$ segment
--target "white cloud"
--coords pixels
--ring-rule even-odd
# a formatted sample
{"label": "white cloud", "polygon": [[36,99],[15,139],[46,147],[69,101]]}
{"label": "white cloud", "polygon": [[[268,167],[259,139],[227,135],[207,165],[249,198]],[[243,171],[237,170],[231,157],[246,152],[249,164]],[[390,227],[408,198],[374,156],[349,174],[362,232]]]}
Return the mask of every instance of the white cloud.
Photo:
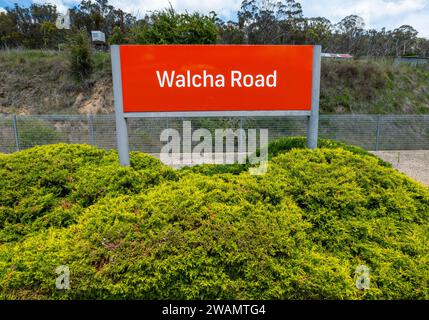
{"label": "white cloud", "polygon": [[325,1],[309,0],[302,0],[304,14],[308,16],[324,16],[330,19],[334,23],[347,16],[352,14],[356,14],[364,18],[367,27],[379,29],[383,27],[392,29],[404,24],[409,24],[413,26],[423,35],[429,34],[429,6],[429,0],[336,0]]}
{"label": "white cloud", "polygon": [[[357,3],[353,3],[353,8],[355,12],[363,16],[367,16],[369,24],[372,21],[376,22],[380,20],[392,17],[396,17],[418,11],[423,9],[426,4],[426,0],[408,0],[394,1],[372,0],[362,0]],[[345,6],[341,6],[336,10],[338,14],[345,15],[351,10]]]}
{"label": "white cloud", "polygon": [[70,6],[70,5],[66,4],[71,2],[70,1],[58,0],[38,0],[34,0],[31,2],[42,4],[48,3],[54,5],[56,5],[58,11],[64,14]]}
{"label": "white cloud", "polygon": [[314,0],[302,0],[304,11],[313,14],[329,16],[334,20],[338,20],[350,14],[357,14],[361,16],[366,17],[370,20],[369,23],[374,22],[388,18],[406,15],[410,13],[417,12],[424,9],[429,2],[426,0],[362,0],[358,1],[354,0],[336,0],[317,2]]}
{"label": "white cloud", "polygon": [[406,24],[413,26],[415,29],[419,31],[420,35],[421,36],[429,39],[429,19],[428,14],[421,14],[417,13],[415,14],[411,14],[399,21],[398,26]]}
{"label": "white cloud", "polygon": [[4,8],[0,7],[0,14],[2,12],[6,12],[6,10]]}

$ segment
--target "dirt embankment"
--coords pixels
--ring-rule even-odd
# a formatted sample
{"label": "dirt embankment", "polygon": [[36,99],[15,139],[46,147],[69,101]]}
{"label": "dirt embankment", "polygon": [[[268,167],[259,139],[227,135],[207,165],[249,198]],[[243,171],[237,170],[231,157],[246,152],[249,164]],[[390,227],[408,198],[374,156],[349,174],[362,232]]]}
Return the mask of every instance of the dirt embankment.
{"label": "dirt embankment", "polygon": [[[67,65],[67,56],[61,52],[39,51],[23,50],[25,51],[0,51],[0,113],[33,114],[100,114],[113,112],[113,100],[110,61],[110,56],[105,53],[94,53],[94,73],[82,83],[77,83],[70,77]],[[429,114],[429,69],[404,66],[396,66],[388,61],[324,61],[322,66],[321,101],[321,112],[326,113],[401,114]]]}
{"label": "dirt embankment", "polygon": [[77,110],[79,114],[107,114],[113,112],[113,99],[112,86],[110,82],[101,82],[96,84],[91,90],[89,95],[82,92],[78,94],[72,108],[73,110]]}
{"label": "dirt embankment", "polygon": [[69,75],[66,58],[63,53],[36,51],[12,52],[0,52],[0,113],[13,113],[22,115],[37,114],[107,114],[113,112],[113,95],[108,56],[98,57],[95,71],[92,76],[81,83],[77,83]]}

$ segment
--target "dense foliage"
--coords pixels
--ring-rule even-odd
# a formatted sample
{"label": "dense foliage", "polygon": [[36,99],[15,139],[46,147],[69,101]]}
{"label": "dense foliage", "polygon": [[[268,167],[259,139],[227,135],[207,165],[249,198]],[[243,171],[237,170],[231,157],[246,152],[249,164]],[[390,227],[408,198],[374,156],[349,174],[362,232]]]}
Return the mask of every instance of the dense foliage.
{"label": "dense foliage", "polygon": [[124,194],[137,194],[165,179],[174,179],[175,173],[156,159],[141,153],[133,155],[132,168],[126,168],[119,165],[116,160],[117,156],[116,152],[97,149],[87,146],[59,144],[45,147],[37,147],[1,158],[0,173],[2,178],[0,182],[0,242],[16,241],[29,233],[45,228],[54,227],[63,227],[73,224],[83,209],[95,203],[101,198],[108,196],[112,197]]}
{"label": "dense foliage", "polygon": [[[228,173],[236,175],[242,173],[250,168],[250,161],[247,161],[247,164],[219,165],[200,165],[182,168],[181,173],[186,173],[191,172],[196,173],[200,173],[207,176],[211,176],[219,174]],[[273,159],[279,155],[290,151],[293,149],[302,149],[306,148],[307,142],[306,137],[289,137],[276,140],[268,144],[268,158]],[[388,167],[392,166],[363,149],[332,140],[318,138],[318,146],[321,148],[327,148],[331,149],[336,148],[340,148],[348,151],[354,154],[361,155],[368,157],[372,157],[378,160],[380,165]],[[260,154],[259,149],[256,153],[258,157]]]}
{"label": "dense foliage", "polygon": [[79,32],[68,39],[68,56],[70,73],[74,79],[80,82],[89,77],[92,73],[94,64],[92,56],[92,52],[90,40],[87,35],[87,34],[83,32]]}
{"label": "dense foliage", "polygon": [[[55,145],[39,147],[0,157],[0,298],[42,298],[65,299],[70,298],[219,299],[429,299],[429,250],[427,246],[429,203],[429,190],[399,173],[359,148],[344,146],[332,141],[321,141],[323,148],[313,151],[303,148],[303,139],[282,139],[272,144],[269,171],[264,176],[252,176],[242,167],[229,172],[198,169],[173,171],[152,157],[139,153],[132,153],[130,169],[118,166],[116,153],[78,145]],[[68,266],[71,273],[71,290],[55,290],[56,269],[60,265]],[[362,291],[356,288],[356,268],[361,265],[370,267],[370,289]]]}
{"label": "dense foliage", "polygon": [[350,53],[359,56],[389,56],[412,55],[429,56],[429,40],[419,37],[417,32],[412,26],[404,25],[392,30],[366,29],[364,19],[355,15],[348,16],[336,23],[322,17],[305,17],[300,3],[295,0],[243,0],[234,21],[223,21],[213,12],[208,15],[193,13],[176,13],[173,8],[149,13],[140,19],[113,6],[106,0],[82,0],[80,4],[71,8],[70,15],[72,22],[72,30],[59,30],[54,26],[58,13],[57,8],[50,4],[33,4],[29,7],[16,6],[6,9],[6,13],[0,13],[0,47],[50,48],[55,49],[63,42],[66,35],[84,30],[88,33],[92,30],[102,30],[112,43],[174,43],[212,43],[241,44],[321,44],[326,52]]}
{"label": "dense foliage", "polygon": [[[118,38],[120,36],[120,43],[143,44],[215,44],[217,39],[217,28],[215,22],[214,16],[208,16],[197,13],[189,14],[190,13],[179,14],[172,8],[154,13],[145,19],[140,21],[133,26],[128,33],[121,33],[120,29],[116,29]],[[113,44],[117,43],[112,37],[109,41]]]}

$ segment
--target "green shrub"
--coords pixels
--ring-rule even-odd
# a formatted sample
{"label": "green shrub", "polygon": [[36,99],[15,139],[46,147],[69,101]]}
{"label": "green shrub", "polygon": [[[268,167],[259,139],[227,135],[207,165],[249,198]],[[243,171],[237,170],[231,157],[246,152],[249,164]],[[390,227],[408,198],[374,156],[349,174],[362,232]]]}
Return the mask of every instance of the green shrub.
{"label": "green shrub", "polygon": [[199,173],[207,176],[211,176],[219,174],[227,174],[227,173],[236,175],[241,173],[247,169],[247,166],[243,164],[220,165],[208,164],[202,164],[204,165],[199,165],[190,167],[186,167],[182,168],[181,173],[182,174],[195,173]]}
{"label": "green shrub", "polygon": [[68,51],[70,72],[72,76],[75,80],[80,82],[84,81],[87,77],[91,75],[94,67],[94,63],[92,55],[92,51],[90,41],[88,36],[85,31],[81,31],[72,36],[68,39],[68,43],[67,47]]}
{"label": "green shrub", "polygon": [[[307,137],[285,137],[271,142],[268,146],[268,158],[271,159],[281,154],[286,153],[294,149],[307,149]],[[208,164],[182,168],[182,173],[192,172],[199,173],[209,176],[226,173],[237,174],[247,170],[250,166],[248,162],[247,164],[221,165],[212,165]],[[388,163],[376,157],[376,156],[361,148],[336,141],[327,139],[319,139],[318,144],[319,148],[327,148],[332,149],[341,148],[351,152],[354,154],[368,156],[378,160],[379,164],[388,167],[392,165]],[[260,153],[260,149],[256,153],[259,157]]]}
{"label": "green shrub", "polygon": [[[23,290],[15,290],[33,282],[36,272],[38,285],[36,290],[31,290],[31,295],[40,298],[85,298],[204,299],[256,299],[318,297],[333,298],[341,294],[353,297],[353,282],[348,273],[347,265],[340,265],[338,259],[322,252],[315,252],[304,233],[311,226],[303,220],[299,208],[288,198],[274,205],[253,190],[250,177],[222,179],[190,175],[178,182],[161,185],[145,195],[134,197],[120,197],[103,201],[89,209],[78,218],[78,223],[64,231],[45,231],[28,238],[14,248],[1,251],[0,256],[6,263],[3,270],[12,265],[23,267],[13,271],[2,282],[4,298],[27,297]],[[68,265],[71,271],[72,290],[64,292],[55,291],[52,285],[56,265]],[[308,279],[308,284],[302,279]]]}
{"label": "green shrub", "polygon": [[348,261],[352,265],[367,265],[371,270],[371,289],[364,293],[365,298],[392,299],[403,299],[428,298],[429,294],[428,278],[429,272],[428,264],[429,252],[425,243],[426,236],[429,232],[429,196],[428,189],[392,169],[380,165],[377,158],[360,155],[355,155],[340,149],[332,150],[320,149],[315,151],[303,150],[294,150],[271,160],[269,173],[261,178],[261,188],[268,189],[265,185],[273,185],[279,199],[285,195],[290,196],[303,211],[303,218],[313,226],[309,235],[313,243],[322,246],[323,250]]}
{"label": "green shrub", "polygon": [[[286,137],[274,141],[269,144],[268,149],[270,159],[278,155],[289,151],[293,149],[305,149],[307,146],[307,141],[306,137]],[[324,139],[318,138],[318,148],[326,148],[333,149],[340,148],[349,151],[354,154],[368,156],[378,159],[376,156],[363,149],[359,147],[350,145],[333,140],[328,139]],[[379,160],[380,165],[389,166],[391,165],[381,160]]]}
{"label": "green shrub", "polygon": [[[214,166],[195,174],[188,169],[178,174],[151,157],[138,153],[132,153],[132,168],[121,168],[117,163],[117,154],[85,146],[61,145],[35,148],[0,158],[0,174],[7,178],[0,181],[0,193],[3,227],[0,248],[0,298],[13,299],[254,299],[429,299],[429,249],[427,245],[429,230],[429,189],[393,169],[380,164],[379,159],[358,149],[345,150],[332,142],[323,142],[332,147],[314,150],[291,148],[300,144],[299,139],[294,142],[278,142],[270,160],[268,174],[253,177],[247,172],[217,172],[212,176],[205,176]],[[70,268],[71,290],[55,290],[56,267],[66,265]],[[356,268],[362,264],[370,268],[370,289],[362,291],[356,288]]]}
{"label": "green shrub", "polygon": [[216,24],[216,18],[213,14],[208,15],[204,15],[197,13],[179,13],[171,7],[160,11],[154,11],[148,16],[146,20],[141,20],[132,27],[128,36],[123,36],[115,35],[114,40],[116,44],[119,41],[141,44],[216,44],[218,31]]}
{"label": "green shrub", "polygon": [[112,31],[112,35],[109,38],[109,44],[112,45],[117,45],[126,44],[127,42],[126,34],[123,32],[119,26],[115,26]]}
{"label": "green shrub", "polygon": [[84,208],[91,205],[101,198],[107,196],[115,196],[123,194],[136,194],[149,187],[157,184],[164,179],[176,179],[173,170],[161,164],[159,160],[144,154],[132,153],[131,160],[132,168],[124,168],[118,164],[116,152],[97,149],[89,146],[59,144],[55,145],[37,147],[16,153],[0,159],[0,223],[0,242],[16,240],[33,231],[52,226],[65,227],[74,223],[77,216]]}

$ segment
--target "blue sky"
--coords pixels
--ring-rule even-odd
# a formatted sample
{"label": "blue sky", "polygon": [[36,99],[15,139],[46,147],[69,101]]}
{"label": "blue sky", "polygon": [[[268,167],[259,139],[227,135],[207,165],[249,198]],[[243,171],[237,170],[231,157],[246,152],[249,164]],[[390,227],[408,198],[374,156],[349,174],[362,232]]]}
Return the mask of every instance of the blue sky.
{"label": "blue sky", "polygon": [[[357,14],[363,17],[368,27],[379,29],[384,26],[388,28],[393,29],[404,24],[409,24],[415,27],[419,31],[420,35],[429,38],[429,0],[327,0],[323,1],[319,0],[300,0],[304,11],[305,16],[324,16],[328,18],[333,22],[337,22],[342,18],[351,14]],[[235,19],[235,15],[240,6],[241,0],[170,0],[171,4],[179,11],[199,11],[205,13],[214,10],[220,14],[223,19]],[[162,8],[168,6],[169,0],[110,0],[110,3],[138,16],[142,16],[145,12]],[[60,11],[65,11],[67,8],[81,1],[69,0],[50,0],[46,1],[38,0],[0,0],[0,8],[13,5],[14,2],[27,5],[32,1],[40,3],[45,2],[56,4]]]}

